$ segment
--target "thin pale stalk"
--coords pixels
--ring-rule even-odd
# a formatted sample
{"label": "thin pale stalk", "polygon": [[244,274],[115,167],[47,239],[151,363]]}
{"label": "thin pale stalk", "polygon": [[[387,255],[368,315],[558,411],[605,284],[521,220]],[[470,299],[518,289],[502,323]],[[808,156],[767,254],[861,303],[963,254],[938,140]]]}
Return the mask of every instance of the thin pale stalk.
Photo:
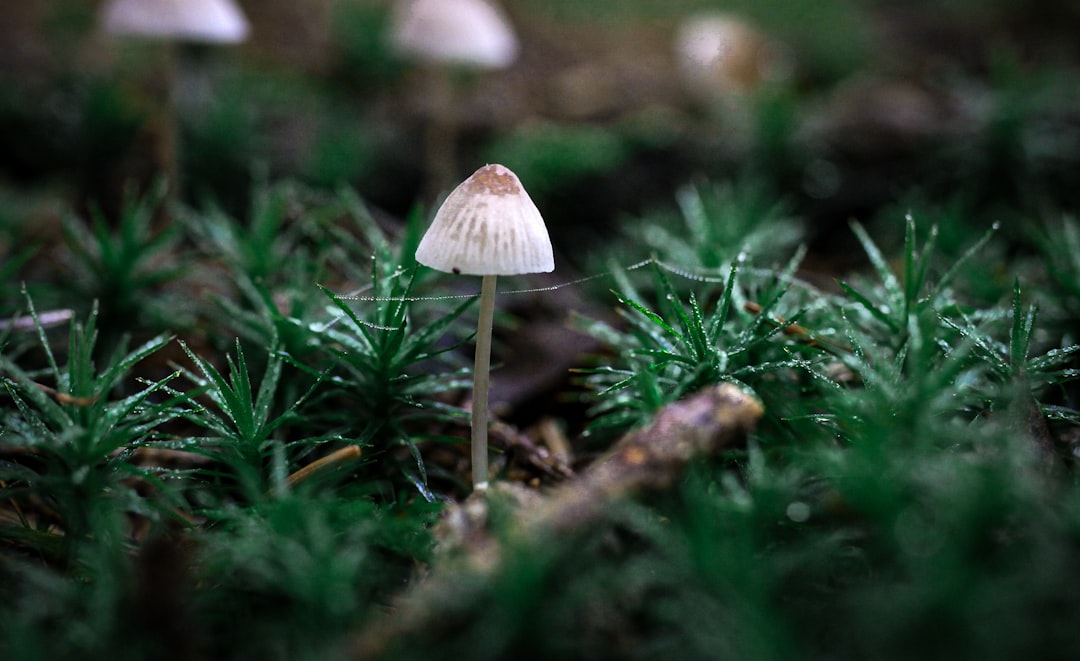
{"label": "thin pale stalk", "polygon": [[457,176],[456,156],[459,127],[455,96],[454,82],[449,71],[442,67],[432,67],[426,74],[429,105],[425,138],[426,198],[430,201],[434,201],[449,188]]}
{"label": "thin pale stalk", "polygon": [[182,45],[168,43],[165,49],[166,64],[163,73],[166,89],[159,119],[161,123],[157,136],[157,158],[167,185],[165,202],[175,201],[180,198],[181,161],[180,152],[180,117],[179,106],[178,73],[181,58],[185,55],[181,51]]}
{"label": "thin pale stalk", "polygon": [[488,465],[487,448],[488,426],[488,396],[490,377],[490,357],[496,283],[497,275],[484,275],[482,281],[478,326],[474,367],[474,381],[472,411],[472,463],[474,490],[479,491],[485,490],[488,485]]}

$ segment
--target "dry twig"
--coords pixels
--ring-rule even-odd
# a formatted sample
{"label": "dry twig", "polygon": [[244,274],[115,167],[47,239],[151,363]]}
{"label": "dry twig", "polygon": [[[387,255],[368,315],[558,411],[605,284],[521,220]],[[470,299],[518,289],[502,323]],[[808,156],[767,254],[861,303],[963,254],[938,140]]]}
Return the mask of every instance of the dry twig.
{"label": "dry twig", "polygon": [[722,384],[662,409],[648,426],[627,434],[604,456],[579,475],[546,495],[509,483],[498,483],[485,495],[476,495],[448,509],[436,532],[440,539],[439,556],[430,574],[405,593],[394,609],[362,630],[354,641],[353,656],[361,660],[391,655],[393,649],[415,634],[433,635],[453,625],[451,613],[463,612],[462,605],[470,602],[503,565],[503,546],[486,528],[488,498],[500,498],[518,505],[517,520],[507,538],[525,547],[541,543],[546,539],[580,530],[602,519],[604,511],[614,502],[638,492],[668,489],[680,476],[691,459],[715,453],[743,442],[763,412],[758,400],[731,384]]}

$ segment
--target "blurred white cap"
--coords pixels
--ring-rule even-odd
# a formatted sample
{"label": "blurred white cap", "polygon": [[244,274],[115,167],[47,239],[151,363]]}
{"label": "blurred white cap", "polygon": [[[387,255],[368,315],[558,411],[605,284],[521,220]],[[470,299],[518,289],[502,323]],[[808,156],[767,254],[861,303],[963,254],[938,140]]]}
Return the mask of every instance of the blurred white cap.
{"label": "blurred white cap", "polygon": [[247,19],[233,0],[111,0],[105,7],[102,21],[104,32],[117,35],[218,43],[235,43],[245,41],[250,31]]}
{"label": "blurred white cap", "polygon": [[394,47],[405,55],[446,64],[458,64],[486,68],[506,68],[516,59],[519,49],[518,41],[509,23],[498,9],[484,0],[402,0],[396,7],[391,36]]}

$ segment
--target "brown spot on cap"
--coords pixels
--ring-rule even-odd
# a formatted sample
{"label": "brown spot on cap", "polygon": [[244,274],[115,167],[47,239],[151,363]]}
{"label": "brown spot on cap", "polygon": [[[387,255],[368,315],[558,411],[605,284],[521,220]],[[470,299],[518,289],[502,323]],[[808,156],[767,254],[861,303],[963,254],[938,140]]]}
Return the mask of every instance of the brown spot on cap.
{"label": "brown spot on cap", "polygon": [[516,176],[502,165],[492,164],[483,167],[478,170],[467,181],[469,194],[485,194],[498,196],[517,195],[521,193],[521,186]]}
{"label": "brown spot on cap", "polygon": [[649,455],[647,451],[640,447],[634,446],[627,446],[623,453],[623,460],[627,465],[636,466],[644,465],[649,459]]}
{"label": "brown spot on cap", "polygon": [[549,272],[555,268],[550,240],[542,217],[515,174],[503,165],[491,164],[481,168],[452,191],[440,206],[430,226],[417,247],[416,258],[419,263],[447,272],[480,275],[504,275]]}

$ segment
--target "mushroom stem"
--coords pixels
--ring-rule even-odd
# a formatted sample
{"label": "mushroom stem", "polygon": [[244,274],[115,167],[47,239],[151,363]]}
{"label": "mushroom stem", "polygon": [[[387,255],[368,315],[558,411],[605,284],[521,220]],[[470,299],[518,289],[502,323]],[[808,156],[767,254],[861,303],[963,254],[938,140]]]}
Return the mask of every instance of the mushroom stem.
{"label": "mushroom stem", "polygon": [[457,114],[457,96],[451,72],[441,67],[432,67],[426,73],[429,98],[427,111],[429,115],[427,119],[425,138],[426,195],[428,200],[434,200],[449,187],[456,178],[456,156],[459,125]]}
{"label": "mushroom stem", "polygon": [[472,407],[472,424],[471,445],[474,491],[485,491],[488,485],[488,465],[487,448],[488,426],[488,396],[490,377],[490,357],[496,283],[497,275],[483,275],[482,282],[473,376],[474,380]]}
{"label": "mushroom stem", "polygon": [[180,138],[179,111],[178,69],[181,56],[177,44],[168,43],[164,51],[165,64],[162,75],[165,87],[159,118],[161,125],[157,134],[156,157],[166,183],[166,201],[171,202],[179,199],[180,164],[179,145]]}

